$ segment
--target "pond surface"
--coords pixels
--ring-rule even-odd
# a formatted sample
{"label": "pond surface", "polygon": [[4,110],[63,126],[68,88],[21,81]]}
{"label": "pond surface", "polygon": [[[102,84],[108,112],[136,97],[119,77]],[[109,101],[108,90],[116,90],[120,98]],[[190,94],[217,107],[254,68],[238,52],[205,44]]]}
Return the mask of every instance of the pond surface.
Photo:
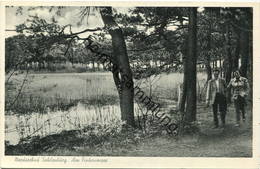
{"label": "pond surface", "polygon": [[[119,105],[93,106],[87,105],[80,102],[75,106],[66,111],[49,111],[45,114],[36,113],[20,115],[14,114],[9,115],[5,115],[5,139],[10,145],[14,145],[18,144],[21,139],[30,138],[34,136],[44,137],[52,134],[56,134],[66,130],[78,130],[82,129],[87,126],[94,124],[106,125],[110,124],[114,124],[121,121],[121,113]],[[141,118],[143,113],[152,114],[152,112],[146,108],[141,106],[140,104],[134,103],[134,107],[135,117],[140,116]],[[176,103],[174,102],[167,106],[167,109],[176,109]],[[165,107],[159,110],[165,111]]]}
{"label": "pond surface", "polygon": [[14,145],[19,143],[20,139],[34,136],[38,136],[43,137],[52,134],[59,133],[62,131],[67,130],[82,129],[86,126],[94,123],[105,124],[110,124],[117,121],[120,121],[121,117],[119,105],[97,106],[87,106],[81,103],[78,103],[77,106],[71,108],[67,111],[61,111],[49,112],[45,114],[34,113],[29,115],[5,115],[5,140],[9,142],[9,144]]}

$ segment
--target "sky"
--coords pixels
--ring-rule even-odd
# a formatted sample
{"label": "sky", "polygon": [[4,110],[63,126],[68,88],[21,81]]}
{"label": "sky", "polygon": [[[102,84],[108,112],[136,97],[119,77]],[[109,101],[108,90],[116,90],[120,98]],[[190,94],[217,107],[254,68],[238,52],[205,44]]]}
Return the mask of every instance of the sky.
{"label": "sky", "polygon": [[[86,19],[83,20],[81,26],[76,25],[80,20],[80,12],[81,8],[79,7],[67,7],[63,9],[62,10],[61,16],[59,16],[55,15],[55,11],[49,12],[49,9],[44,8],[42,9],[39,8],[32,11],[28,11],[28,7],[23,7],[23,11],[22,15],[18,14],[19,15],[16,15],[17,9],[17,7],[13,7],[11,8],[6,8],[6,30],[14,30],[16,25],[18,25],[24,23],[29,17],[29,15],[36,15],[36,14],[41,18],[45,19],[49,22],[53,15],[58,22],[58,24],[63,26],[69,24],[73,25],[72,26],[72,32],[78,32],[83,30],[87,28],[92,29],[90,28],[102,27],[103,23],[100,14],[96,11],[92,11],[90,16]],[[125,8],[119,7],[115,9],[121,13],[127,13],[130,8]],[[9,37],[18,34],[14,31],[5,31],[5,37]],[[86,34],[81,34],[80,37],[85,37],[90,33],[84,33]]]}
{"label": "sky", "polygon": [[[47,21],[51,22],[51,18],[55,15],[55,19],[59,22],[57,23],[62,26],[70,24],[72,25],[72,31],[73,33],[81,31],[88,28],[91,29],[104,26],[103,22],[99,13],[97,10],[92,10],[89,17],[84,19],[80,27],[77,23],[80,21],[80,11],[83,9],[79,7],[75,7],[71,6],[72,7],[67,7],[61,10],[61,16],[56,15],[54,10],[50,13],[48,8],[39,8],[32,10],[27,10],[31,7],[23,7],[22,14],[16,14],[17,12],[18,7],[12,7],[6,8],[6,30],[15,30],[16,25],[18,25],[24,23],[28,19],[30,15],[37,15],[41,18],[45,19]],[[117,8],[112,8],[114,9],[119,13],[123,13],[125,14],[129,12],[129,10],[133,8],[127,7],[115,7]],[[14,31],[5,31],[5,38],[16,35],[18,34]],[[90,33],[91,35],[90,31],[82,34],[78,35],[81,37],[87,37]],[[168,28],[170,30],[175,30],[177,26],[173,26]],[[201,7],[199,9],[198,7],[198,12],[202,12],[205,8]],[[64,33],[69,33],[67,28],[67,32]]]}

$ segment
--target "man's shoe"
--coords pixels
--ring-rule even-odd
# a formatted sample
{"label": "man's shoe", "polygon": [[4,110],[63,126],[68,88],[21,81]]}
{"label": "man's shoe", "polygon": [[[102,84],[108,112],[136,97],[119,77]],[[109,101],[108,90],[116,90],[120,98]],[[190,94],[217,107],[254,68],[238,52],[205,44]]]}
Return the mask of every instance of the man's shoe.
{"label": "man's shoe", "polygon": [[245,120],[247,119],[243,118],[243,122],[247,121]]}
{"label": "man's shoe", "polygon": [[214,126],[213,129],[216,129],[220,126]]}

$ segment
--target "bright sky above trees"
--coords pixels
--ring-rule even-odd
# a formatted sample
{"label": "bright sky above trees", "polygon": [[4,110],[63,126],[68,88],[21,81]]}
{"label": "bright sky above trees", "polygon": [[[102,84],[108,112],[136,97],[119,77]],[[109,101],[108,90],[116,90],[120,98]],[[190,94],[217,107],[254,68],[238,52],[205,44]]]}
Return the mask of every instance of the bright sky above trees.
{"label": "bright sky above trees", "polygon": [[[24,13],[20,14],[16,14],[17,12],[17,7],[13,7],[11,8],[6,8],[6,29],[10,30],[14,30],[16,25],[18,25],[24,23],[29,17],[29,15],[36,15],[36,14],[41,18],[46,19],[44,20],[50,21],[53,16],[55,16],[55,18],[58,22],[59,25],[63,25],[72,24],[72,30],[73,32],[77,32],[86,29],[86,25],[90,28],[102,27],[103,25],[102,18],[101,20],[100,15],[98,11],[94,11],[90,13],[92,14],[87,18],[89,19],[84,19],[80,25],[76,24],[80,21],[80,7],[67,7],[63,9],[62,10],[61,16],[59,16],[55,15],[55,10],[49,13],[49,9],[45,8],[41,9],[36,9],[32,11],[30,11],[26,10],[30,7],[22,7],[24,8],[22,12]],[[117,12],[123,13],[127,13],[130,8],[116,7],[118,8],[115,8]],[[6,31],[6,37],[12,36],[18,34],[14,31]],[[81,34],[81,36],[86,36],[88,33],[84,34]]]}
{"label": "bright sky above trees", "polygon": [[[30,15],[35,16],[33,15],[38,15],[39,17],[44,19],[47,21],[51,21],[52,17],[55,16],[55,20],[57,20],[59,25],[63,26],[68,24],[72,24],[72,32],[78,32],[83,30],[87,28],[85,27],[91,28],[102,27],[103,23],[100,15],[98,11],[92,11],[89,17],[84,19],[83,20],[79,26],[77,22],[80,22],[80,11],[83,10],[79,7],[74,7],[70,6],[72,7],[67,7],[61,10],[61,15],[59,16],[55,15],[55,10],[51,11],[50,13],[48,8],[39,8],[34,10],[28,11],[28,7],[23,7],[22,14],[18,12],[17,11],[18,7],[10,7],[6,8],[6,30],[14,30],[16,25],[22,24],[23,23],[28,19]],[[116,7],[112,9],[114,9],[119,13],[124,13],[124,14],[128,13],[131,8],[134,8],[132,7]],[[18,34],[14,31],[6,31],[5,37],[9,37]],[[88,31],[85,33],[80,35],[81,37],[85,37],[89,35]],[[198,7],[198,12],[200,12],[204,10],[204,8],[200,7],[199,9]],[[169,27],[169,29],[176,29],[176,27]]]}

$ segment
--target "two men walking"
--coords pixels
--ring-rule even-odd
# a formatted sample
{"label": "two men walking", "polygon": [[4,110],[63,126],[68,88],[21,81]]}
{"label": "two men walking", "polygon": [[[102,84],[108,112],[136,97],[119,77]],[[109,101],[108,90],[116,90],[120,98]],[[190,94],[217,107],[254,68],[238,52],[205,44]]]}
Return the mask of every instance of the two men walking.
{"label": "two men walking", "polygon": [[215,124],[214,128],[219,128],[218,112],[220,112],[221,126],[222,127],[226,126],[225,125],[225,120],[227,109],[227,104],[226,93],[229,88],[233,89],[233,97],[236,114],[236,126],[240,126],[240,117],[242,112],[242,117],[244,122],[245,120],[245,98],[248,93],[249,87],[248,82],[246,78],[240,76],[239,71],[235,71],[233,75],[234,75],[234,78],[230,81],[228,85],[226,85],[226,83],[224,79],[219,77],[220,70],[216,68],[213,72],[213,74],[214,78],[208,81],[206,97],[206,104],[208,105],[212,105],[214,118],[214,124]]}

